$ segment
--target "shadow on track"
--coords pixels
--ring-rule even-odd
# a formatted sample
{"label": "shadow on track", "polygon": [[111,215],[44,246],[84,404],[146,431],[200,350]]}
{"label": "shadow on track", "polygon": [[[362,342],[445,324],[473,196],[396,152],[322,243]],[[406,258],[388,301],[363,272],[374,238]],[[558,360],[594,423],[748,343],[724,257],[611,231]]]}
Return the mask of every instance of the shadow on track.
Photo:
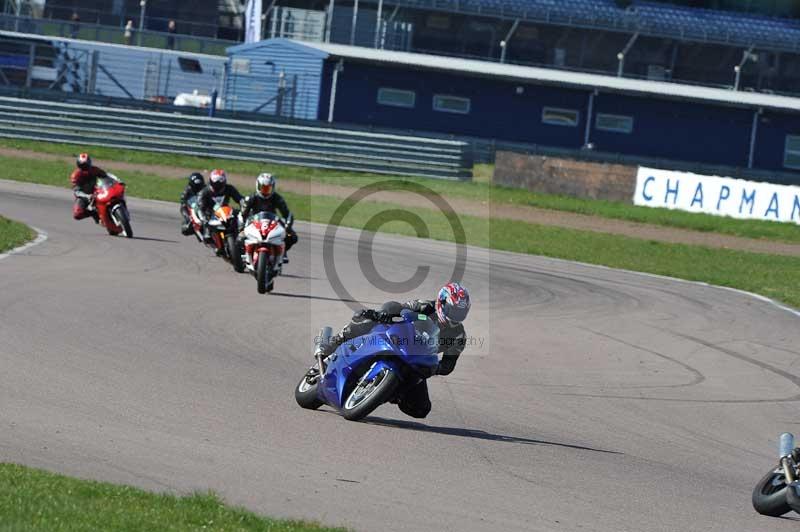
{"label": "shadow on track", "polygon": [[279,275],[282,277],[295,279],[316,280],[324,280],[323,278],[313,277],[301,275],[282,273]]}
{"label": "shadow on track", "polygon": [[310,295],[306,294],[299,294],[275,292],[272,292],[271,295],[284,297],[306,299],[350,303],[357,303],[365,305],[378,305],[377,303],[371,302],[364,302],[356,300],[344,298],[340,298]]}
{"label": "shadow on track", "polygon": [[363,423],[410,430],[485,440],[532,445],[542,445],[553,446],[611,454],[625,454],[621,452],[594,448],[578,445],[526,438],[489,433],[485,431],[473,429],[427,425],[418,422],[399,420],[370,416]]}
{"label": "shadow on track", "polygon": [[176,244],[180,242],[176,240],[163,239],[150,237],[145,237],[135,236],[131,239],[134,240],[151,241],[155,242],[172,243]]}

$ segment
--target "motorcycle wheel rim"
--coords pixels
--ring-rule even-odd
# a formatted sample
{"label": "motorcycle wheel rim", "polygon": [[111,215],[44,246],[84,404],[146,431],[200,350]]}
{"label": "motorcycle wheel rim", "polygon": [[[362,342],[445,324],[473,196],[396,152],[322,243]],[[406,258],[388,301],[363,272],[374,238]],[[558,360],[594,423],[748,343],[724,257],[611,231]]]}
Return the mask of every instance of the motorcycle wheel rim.
{"label": "motorcycle wheel rim", "polygon": [[[301,382],[298,387],[298,391],[302,393],[309,391],[312,387],[316,385],[319,381],[320,376],[318,371],[316,375],[309,379],[308,371],[307,373]],[[312,370],[317,370],[318,365],[316,364],[309,368],[309,372]]]}
{"label": "motorcycle wheel rim", "polygon": [[121,219],[119,216],[119,210],[123,207],[117,206],[116,208],[112,208],[111,213],[111,217],[113,222],[120,228],[121,232],[124,236],[128,236],[124,226],[121,221]]}
{"label": "motorcycle wheel rim", "polygon": [[782,470],[778,469],[774,470],[774,475],[770,482],[768,483],[762,488],[761,493],[763,495],[771,495],[778,492],[787,487],[787,485],[785,481],[785,477]]}
{"label": "motorcycle wheel rim", "polygon": [[370,381],[360,381],[353,391],[349,395],[344,407],[347,411],[356,408],[366,400],[377,392],[386,381],[386,377],[389,371],[388,368],[382,368],[380,372]]}
{"label": "motorcycle wheel rim", "polygon": [[302,393],[304,393],[310,390],[316,383],[315,381],[313,384],[309,382],[309,379],[307,375],[303,380],[298,387],[298,390]]}

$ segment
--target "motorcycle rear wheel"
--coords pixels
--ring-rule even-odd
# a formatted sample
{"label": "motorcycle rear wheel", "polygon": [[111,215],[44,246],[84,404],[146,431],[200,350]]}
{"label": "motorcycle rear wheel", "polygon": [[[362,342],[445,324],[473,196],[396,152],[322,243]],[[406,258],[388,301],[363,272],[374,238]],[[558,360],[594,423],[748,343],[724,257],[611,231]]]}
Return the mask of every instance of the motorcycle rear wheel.
{"label": "motorcycle rear wheel", "polygon": [[298,384],[295,389],[295,398],[298,405],[303,408],[307,409],[316,410],[324,404],[318,397],[318,390],[319,378],[318,376],[313,384],[308,382],[308,373],[306,373]]}
{"label": "motorcycle rear wheel", "polygon": [[754,508],[759,514],[776,517],[783,515],[792,510],[787,501],[787,487],[784,474],[776,469],[766,474],[758,483],[755,487],[752,493],[752,504]]}
{"label": "motorcycle rear wheel", "polygon": [[[372,413],[377,407],[390,400],[400,383],[399,377],[391,370],[384,368],[371,382],[359,382],[348,395],[342,409],[344,419],[352,421],[358,421]],[[366,372],[371,371],[367,368]]]}

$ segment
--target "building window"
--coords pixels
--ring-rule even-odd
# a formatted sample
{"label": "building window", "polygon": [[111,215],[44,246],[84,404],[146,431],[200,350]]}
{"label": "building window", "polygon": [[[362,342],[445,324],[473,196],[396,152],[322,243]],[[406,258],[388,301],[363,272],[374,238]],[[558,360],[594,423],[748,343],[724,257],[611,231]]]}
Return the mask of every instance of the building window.
{"label": "building window", "polygon": [[542,122],[546,124],[573,127],[577,126],[579,121],[579,112],[575,110],[556,108],[544,107],[542,114]]}
{"label": "building window", "polygon": [[379,88],[378,93],[377,100],[380,105],[384,105],[407,108],[414,108],[416,92],[391,88]]}
{"label": "building window", "polygon": [[623,133],[632,133],[633,127],[633,117],[620,115],[606,114],[598,114],[596,118],[596,129],[605,131],[609,131]]}
{"label": "building window", "polygon": [[470,112],[471,104],[471,99],[447,95],[434,95],[433,102],[433,109],[436,111],[461,114],[467,114]]}
{"label": "building window", "polygon": [[784,167],[796,169],[800,169],[800,135],[787,135],[786,139],[784,159]]}

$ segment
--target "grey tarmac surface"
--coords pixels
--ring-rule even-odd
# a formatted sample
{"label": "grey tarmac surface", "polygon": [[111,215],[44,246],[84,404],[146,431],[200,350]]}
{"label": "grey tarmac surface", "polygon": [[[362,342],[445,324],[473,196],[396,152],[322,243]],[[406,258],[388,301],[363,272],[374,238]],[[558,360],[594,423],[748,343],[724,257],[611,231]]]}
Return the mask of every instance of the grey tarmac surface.
{"label": "grey tarmac surface", "polygon": [[[89,220],[73,222],[68,190],[0,181],[0,213],[45,230],[47,242],[0,261],[0,459],[79,476],[175,492],[214,489],[229,502],[276,516],[313,519],[358,530],[725,531],[797,530],[797,520],[760,517],[750,507],[751,488],[775,462],[776,437],[783,430],[798,430],[797,408],[800,397],[800,318],[765,302],[728,291],[560,261],[470,248],[465,281],[473,293],[473,312],[466,325],[476,344],[465,352],[454,375],[429,381],[434,409],[426,420],[414,421],[387,404],[362,423],[347,422],[328,409],[306,412],[294,404],[293,389],[309,363],[313,337],[320,324],[341,326],[352,312],[326,282],[321,252],[324,226],[298,223],[300,241],[274,295],[258,296],[252,276],[238,274],[191,238],[180,236],[175,204],[129,200],[136,240],[110,237]],[[421,263],[431,268],[419,290],[396,298],[431,294],[452,272],[452,244],[378,235],[373,255],[378,273],[394,281],[408,278]],[[357,261],[358,231],[338,229],[334,264],[353,298],[368,306],[391,297],[366,281]]]}

